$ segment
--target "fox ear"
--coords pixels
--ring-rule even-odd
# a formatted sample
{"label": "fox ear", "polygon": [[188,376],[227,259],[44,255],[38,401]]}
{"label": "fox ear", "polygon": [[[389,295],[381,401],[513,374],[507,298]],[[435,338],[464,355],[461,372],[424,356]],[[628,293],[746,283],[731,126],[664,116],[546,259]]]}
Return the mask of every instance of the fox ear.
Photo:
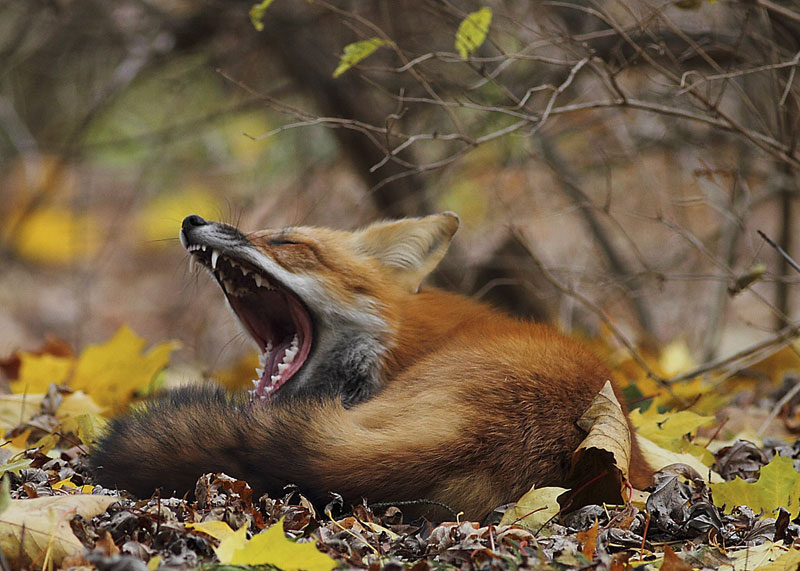
{"label": "fox ear", "polygon": [[451,211],[418,218],[408,218],[395,221],[377,223],[360,231],[355,234],[355,246],[358,251],[376,259],[393,272],[400,284],[410,292],[416,292],[425,276],[435,268],[446,252],[459,224],[459,217]]}

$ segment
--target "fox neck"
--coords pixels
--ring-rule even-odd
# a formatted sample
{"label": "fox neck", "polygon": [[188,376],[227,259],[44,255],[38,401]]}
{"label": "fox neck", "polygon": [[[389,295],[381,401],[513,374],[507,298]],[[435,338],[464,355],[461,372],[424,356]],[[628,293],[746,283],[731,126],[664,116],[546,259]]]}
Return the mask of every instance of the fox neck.
{"label": "fox neck", "polygon": [[397,314],[385,314],[369,328],[329,316],[327,321],[319,327],[317,334],[318,343],[304,368],[274,396],[276,401],[288,401],[304,397],[339,397],[345,406],[353,406],[370,398],[401,373],[475,323],[479,313],[485,315],[486,307],[462,296],[428,288],[416,294],[408,294],[392,306],[401,308]]}

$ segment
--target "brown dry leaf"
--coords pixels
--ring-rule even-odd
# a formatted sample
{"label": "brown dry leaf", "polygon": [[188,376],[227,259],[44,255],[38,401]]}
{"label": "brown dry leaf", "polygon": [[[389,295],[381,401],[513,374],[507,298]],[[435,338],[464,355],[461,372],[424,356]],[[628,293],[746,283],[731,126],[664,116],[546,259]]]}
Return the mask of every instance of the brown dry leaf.
{"label": "brown dry leaf", "polygon": [[592,561],[595,556],[599,527],[598,520],[596,518],[595,523],[590,529],[583,531],[578,531],[577,538],[581,545],[581,551],[588,560]]}
{"label": "brown dry leaf", "polygon": [[87,520],[106,510],[111,503],[118,501],[116,497],[88,495],[72,495],[68,496],[55,496],[24,500],[12,500],[9,506],[0,516],[0,547],[9,565],[14,568],[29,566],[44,568],[51,564],[57,568],[65,557],[81,554],[85,548],[72,532],[69,522],[74,515],[80,515]]}
{"label": "brown dry leaf", "polygon": [[565,510],[573,510],[585,505],[603,503],[621,503],[623,499],[623,490],[627,481],[630,456],[631,436],[625,416],[608,380],[578,422],[579,427],[587,431],[588,435],[573,454],[571,475],[568,480],[574,491],[563,494],[558,500]]}
{"label": "brown dry leaf", "polygon": [[681,559],[669,545],[665,545],[664,550],[664,558],[661,567],[661,571],[692,571],[693,566],[687,562]]}

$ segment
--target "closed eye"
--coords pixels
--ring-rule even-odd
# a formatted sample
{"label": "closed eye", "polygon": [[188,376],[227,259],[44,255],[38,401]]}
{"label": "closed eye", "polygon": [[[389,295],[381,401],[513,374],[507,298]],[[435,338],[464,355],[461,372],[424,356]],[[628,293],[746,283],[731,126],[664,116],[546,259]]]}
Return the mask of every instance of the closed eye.
{"label": "closed eye", "polygon": [[293,245],[297,245],[302,243],[296,241],[280,238],[274,238],[269,240],[269,244],[273,246]]}

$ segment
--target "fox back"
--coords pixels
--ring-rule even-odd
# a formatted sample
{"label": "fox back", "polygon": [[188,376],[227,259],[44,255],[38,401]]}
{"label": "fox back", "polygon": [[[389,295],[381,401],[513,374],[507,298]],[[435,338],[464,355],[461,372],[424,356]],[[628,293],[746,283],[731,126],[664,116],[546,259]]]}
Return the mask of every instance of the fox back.
{"label": "fox back", "polygon": [[[224,472],[246,480],[259,491],[278,494],[285,484],[295,483],[314,500],[323,501],[334,491],[353,503],[364,497],[372,502],[429,499],[445,503],[473,518],[483,517],[496,506],[516,499],[532,485],[564,485],[572,454],[585,435],[575,423],[611,374],[589,350],[545,325],[515,319],[465,297],[419,286],[445,253],[459,222],[453,213],[444,214],[379,223],[355,232],[303,227],[248,233],[192,215],[184,220],[180,239],[193,260],[205,266],[219,283],[228,302],[262,353],[250,397],[224,395],[219,389],[191,388],[168,394],[137,413],[114,420],[91,457],[101,483],[149,496],[156,488],[185,494],[204,472]],[[630,474],[635,487],[648,487],[650,471],[632,435]]]}

